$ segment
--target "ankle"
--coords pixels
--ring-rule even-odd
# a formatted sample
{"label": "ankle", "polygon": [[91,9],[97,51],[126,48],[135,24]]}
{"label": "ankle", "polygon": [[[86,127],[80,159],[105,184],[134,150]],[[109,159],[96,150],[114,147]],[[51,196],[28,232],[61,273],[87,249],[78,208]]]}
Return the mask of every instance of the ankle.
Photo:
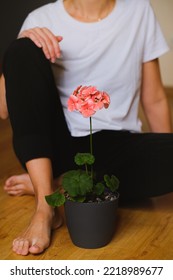
{"label": "ankle", "polygon": [[54,216],[54,208],[50,206],[46,203],[42,203],[40,204],[41,203],[37,204],[36,208],[36,212],[39,213],[43,213],[41,214],[49,216],[50,214],[50,216]]}

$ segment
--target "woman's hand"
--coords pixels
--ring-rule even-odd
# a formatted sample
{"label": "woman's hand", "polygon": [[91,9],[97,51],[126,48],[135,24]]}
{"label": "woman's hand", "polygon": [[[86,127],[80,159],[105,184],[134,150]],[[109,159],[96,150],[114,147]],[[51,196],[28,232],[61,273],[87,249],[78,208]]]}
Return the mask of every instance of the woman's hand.
{"label": "woman's hand", "polygon": [[48,59],[53,63],[55,62],[56,58],[59,58],[61,54],[60,51],[59,42],[61,42],[63,38],[61,37],[63,36],[55,36],[49,29],[45,28],[42,28],[36,27],[34,28],[22,31],[19,35],[18,38],[28,38],[32,40],[34,42],[37,47],[42,48],[43,51],[47,59]]}

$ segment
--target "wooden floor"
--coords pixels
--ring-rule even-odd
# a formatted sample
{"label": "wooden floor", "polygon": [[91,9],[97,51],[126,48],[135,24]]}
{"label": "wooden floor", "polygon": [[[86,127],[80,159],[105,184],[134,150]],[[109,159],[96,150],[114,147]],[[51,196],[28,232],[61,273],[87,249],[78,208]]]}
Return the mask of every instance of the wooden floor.
{"label": "wooden floor", "polygon": [[[44,253],[37,256],[29,255],[24,257],[16,255],[11,249],[11,245],[13,240],[23,229],[27,224],[32,215],[34,207],[34,198],[29,196],[17,197],[8,196],[3,190],[3,186],[5,179],[11,175],[18,174],[23,172],[13,152],[11,142],[11,131],[9,121],[0,121],[0,259],[3,260],[173,260],[173,193],[136,204],[121,206],[118,211],[117,226],[114,238],[110,244],[102,248],[91,250],[78,248],[72,244],[65,224],[57,231],[53,231],[51,246]],[[63,215],[63,208],[61,208],[62,213]]]}

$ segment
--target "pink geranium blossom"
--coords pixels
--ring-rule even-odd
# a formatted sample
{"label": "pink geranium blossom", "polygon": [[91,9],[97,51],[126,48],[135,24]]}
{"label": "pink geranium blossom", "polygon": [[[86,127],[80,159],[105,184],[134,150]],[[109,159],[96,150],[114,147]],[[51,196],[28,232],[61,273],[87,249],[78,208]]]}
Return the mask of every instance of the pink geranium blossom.
{"label": "pink geranium blossom", "polygon": [[94,86],[78,86],[74,91],[69,98],[68,103],[68,110],[70,111],[74,111],[74,110],[78,111],[85,117],[89,117],[93,115],[97,111],[103,108],[108,108],[110,103],[110,99],[109,95],[105,92],[104,91],[100,91]]}

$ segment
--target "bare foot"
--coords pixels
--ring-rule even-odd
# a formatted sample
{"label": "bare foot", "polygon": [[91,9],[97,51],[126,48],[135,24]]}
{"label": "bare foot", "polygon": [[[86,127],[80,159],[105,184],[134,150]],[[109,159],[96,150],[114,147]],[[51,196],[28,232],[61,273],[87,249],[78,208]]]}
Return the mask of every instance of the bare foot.
{"label": "bare foot", "polygon": [[28,174],[27,173],[23,173],[25,174],[17,175],[13,176],[7,179],[4,186],[4,190],[10,195],[18,196],[27,195],[34,195],[34,191],[32,183]]}
{"label": "bare foot", "polygon": [[[4,188],[5,191],[10,195],[16,196],[29,195],[34,195],[34,191],[32,183],[30,178],[28,174],[26,173],[19,175],[15,175],[8,178],[5,183]],[[54,180],[55,188],[55,189],[61,184],[60,181],[61,179],[59,178]]]}
{"label": "bare foot", "polygon": [[24,256],[30,254],[28,253],[34,254],[38,254],[42,253],[45,249],[49,247],[50,244],[51,232],[52,229],[59,228],[62,224],[62,217],[59,215],[57,207],[56,212],[48,206],[44,206],[43,210],[38,210],[34,215],[30,224],[26,230],[17,238],[13,241],[13,251],[18,254]]}

